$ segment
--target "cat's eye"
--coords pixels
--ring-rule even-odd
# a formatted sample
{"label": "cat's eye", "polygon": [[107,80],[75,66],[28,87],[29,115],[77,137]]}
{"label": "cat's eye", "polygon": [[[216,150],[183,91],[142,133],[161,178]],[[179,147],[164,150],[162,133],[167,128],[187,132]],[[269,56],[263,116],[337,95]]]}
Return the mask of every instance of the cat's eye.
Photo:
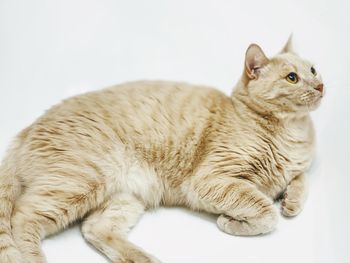
{"label": "cat's eye", "polygon": [[314,76],[315,75],[317,74],[315,68],[313,67],[311,67],[311,72]]}
{"label": "cat's eye", "polygon": [[291,83],[294,84],[296,84],[297,83],[299,79],[298,80],[298,75],[294,72],[289,73],[286,77],[286,80]]}

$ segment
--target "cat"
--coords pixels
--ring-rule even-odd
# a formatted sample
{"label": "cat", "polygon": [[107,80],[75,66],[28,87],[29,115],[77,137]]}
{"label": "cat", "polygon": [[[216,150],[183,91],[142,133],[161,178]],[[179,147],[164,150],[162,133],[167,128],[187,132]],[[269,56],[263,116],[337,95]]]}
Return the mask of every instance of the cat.
{"label": "cat", "polygon": [[255,235],[267,233],[275,229],[278,219],[278,212],[273,202],[281,198],[282,214],[286,216],[296,216],[301,210],[307,193],[305,173],[310,165],[314,149],[314,131],[309,112],[317,108],[324,94],[321,76],[311,64],[294,53],[289,40],[280,53],[269,59],[258,45],[251,43],[246,52],[243,73],[230,97],[211,87],[196,86],[185,83],[161,81],[146,81],[132,82],[72,97],[53,107],[17,136],[0,166],[0,262],[15,263],[41,263],[46,261],[39,245],[42,239],[63,229],[78,220],[82,221],[81,231],[85,239],[114,262],[160,262],[156,258],[127,240],[126,235],[145,211],[162,205],[185,206],[195,210],[218,214],[217,224],[219,229],[233,235]]}

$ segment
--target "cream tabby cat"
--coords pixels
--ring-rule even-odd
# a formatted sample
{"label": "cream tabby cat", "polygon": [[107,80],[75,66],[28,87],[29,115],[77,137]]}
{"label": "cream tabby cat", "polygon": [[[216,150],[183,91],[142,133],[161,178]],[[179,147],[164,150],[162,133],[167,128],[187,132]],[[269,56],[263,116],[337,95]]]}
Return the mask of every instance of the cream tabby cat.
{"label": "cream tabby cat", "polygon": [[289,41],[282,52],[271,59],[267,58],[259,46],[252,44],[247,48],[244,73],[230,97],[212,88],[173,82],[147,81],[129,83],[73,97],[52,108],[30,126],[19,134],[2,162],[0,170],[0,263],[40,263],[45,261],[40,245],[42,239],[61,230],[78,219],[82,220],[82,233],[85,239],[103,253],[113,262],[160,262],[155,258],[126,240],[127,233],[145,211],[163,205],[187,206],[192,209],[218,214],[217,225],[222,231],[235,235],[256,235],[272,231],[277,225],[278,213],[273,203],[283,194],[282,213],[286,216],[294,216],[300,212],[306,195],[304,172],[308,169],[312,157],[314,137],[309,111],[317,108],[323,93],[323,85],[320,76],[309,62],[302,59],[292,52]]}

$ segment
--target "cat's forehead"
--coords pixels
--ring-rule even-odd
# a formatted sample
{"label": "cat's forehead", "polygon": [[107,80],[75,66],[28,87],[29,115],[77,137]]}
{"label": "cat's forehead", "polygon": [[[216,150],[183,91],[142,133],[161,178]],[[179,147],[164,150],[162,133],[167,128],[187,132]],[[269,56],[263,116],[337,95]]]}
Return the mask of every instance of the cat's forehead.
{"label": "cat's forehead", "polygon": [[292,53],[283,53],[274,57],[271,61],[274,64],[282,68],[298,71],[305,71],[303,70],[309,71],[313,64],[307,60],[301,58],[297,55]]}

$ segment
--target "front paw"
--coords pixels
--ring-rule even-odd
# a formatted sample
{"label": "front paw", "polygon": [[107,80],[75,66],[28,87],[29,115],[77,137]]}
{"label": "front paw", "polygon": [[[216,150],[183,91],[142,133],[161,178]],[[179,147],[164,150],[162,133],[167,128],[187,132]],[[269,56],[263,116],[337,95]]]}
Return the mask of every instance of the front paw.
{"label": "front paw", "polygon": [[303,206],[304,200],[304,199],[301,194],[296,191],[290,190],[291,191],[286,191],[282,200],[281,206],[282,214],[285,216],[290,217],[298,215],[301,211]]}
{"label": "front paw", "polygon": [[278,219],[278,215],[276,209],[272,206],[267,212],[266,210],[264,215],[258,215],[252,218],[239,219],[223,214],[218,217],[217,222],[218,227],[224,232],[232,235],[243,236],[249,236],[263,234],[273,231],[275,229]]}

